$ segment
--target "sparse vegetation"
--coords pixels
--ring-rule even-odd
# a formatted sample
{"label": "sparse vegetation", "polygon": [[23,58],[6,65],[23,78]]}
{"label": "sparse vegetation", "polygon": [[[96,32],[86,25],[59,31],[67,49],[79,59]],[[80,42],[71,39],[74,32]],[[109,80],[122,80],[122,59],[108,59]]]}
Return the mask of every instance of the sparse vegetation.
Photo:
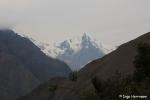
{"label": "sparse vegetation", "polygon": [[70,73],[69,78],[71,81],[77,81],[78,77],[78,71],[74,71]]}
{"label": "sparse vegetation", "polygon": [[147,77],[150,77],[150,45],[147,43],[140,43],[138,46],[138,50],[137,48],[138,53],[136,57],[135,56],[135,60],[134,63],[136,68],[135,75],[134,75],[136,80],[139,81],[143,80]]}
{"label": "sparse vegetation", "polygon": [[[125,78],[121,78],[121,74],[118,72],[120,71],[116,71],[116,74],[111,80],[101,81],[97,76],[92,79],[92,83],[94,87],[92,90],[92,88],[84,90],[85,91],[79,92],[75,91],[73,88],[63,87],[58,87],[58,85],[51,85],[49,88],[50,91],[54,92],[59,88],[67,89],[73,92],[79,96],[80,96],[80,100],[118,100],[123,100],[123,98],[120,98],[119,95],[135,95],[150,96],[150,73],[149,75],[150,71],[150,45],[145,43],[141,44],[139,44],[137,50],[138,53],[136,57],[134,62],[136,69],[135,74],[134,72],[133,76],[129,76]],[[75,71],[71,73],[70,74],[69,79],[72,81],[77,81],[78,77],[78,73],[79,72]],[[134,99],[128,99],[131,100],[136,100]]]}
{"label": "sparse vegetation", "polygon": [[[118,78],[110,80],[108,80],[104,82],[100,81],[100,79],[98,79],[98,77],[93,78],[92,81],[93,85],[97,91],[97,93],[99,96],[101,100],[121,100],[122,98],[117,97],[121,94],[122,95],[135,95],[150,96],[150,63],[150,45],[146,43],[141,43],[143,44],[139,44],[137,50],[138,53],[136,57],[135,58],[134,65],[135,63],[136,70],[133,76],[133,77],[128,76],[128,77],[124,79]],[[134,99],[129,99],[132,100],[136,100]]]}
{"label": "sparse vegetation", "polygon": [[58,90],[58,88],[59,88],[57,84],[52,84],[54,85],[49,85],[49,87],[48,87],[50,92],[54,92]]}
{"label": "sparse vegetation", "polygon": [[80,100],[97,100],[98,97],[95,89],[89,89],[84,91],[83,91],[80,96]]}
{"label": "sparse vegetation", "polygon": [[[143,44],[139,44],[137,50],[138,53],[136,57],[135,58],[134,65],[135,63],[136,70],[133,76],[129,76],[123,79],[122,77],[121,79],[121,74],[117,71],[116,70],[116,75],[110,80],[105,81],[101,81],[97,76],[92,79],[92,83],[94,87],[94,89],[87,89],[84,91],[80,93],[76,92],[74,89],[66,87],[59,87],[60,88],[68,89],[68,90],[72,91],[78,95],[80,96],[80,100],[117,100],[122,100],[122,98],[119,98],[119,95],[139,95],[150,96],[150,73],[149,75],[150,71],[150,45],[145,43]],[[75,71],[71,73],[70,72],[69,79],[72,81],[77,81],[78,77],[78,73],[79,72]],[[52,85],[49,87],[50,91],[55,92],[58,88],[58,85]],[[129,99],[132,100],[136,100],[134,99]]]}

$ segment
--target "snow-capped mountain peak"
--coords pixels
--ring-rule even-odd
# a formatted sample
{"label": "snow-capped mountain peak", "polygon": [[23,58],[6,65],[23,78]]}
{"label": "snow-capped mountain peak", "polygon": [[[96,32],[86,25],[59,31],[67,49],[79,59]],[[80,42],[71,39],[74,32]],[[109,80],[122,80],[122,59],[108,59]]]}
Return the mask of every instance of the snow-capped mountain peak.
{"label": "snow-capped mountain peak", "polygon": [[65,62],[70,66],[72,70],[78,70],[82,68],[82,66],[86,65],[86,64],[95,59],[103,57],[109,50],[106,49],[100,42],[95,39],[94,39],[85,33],[84,33],[80,36],[74,37],[67,40],[65,40],[59,43],[55,43],[54,45],[51,45],[35,41],[36,40],[32,39],[30,40],[35,43],[44,53],[51,57],[56,58]]}

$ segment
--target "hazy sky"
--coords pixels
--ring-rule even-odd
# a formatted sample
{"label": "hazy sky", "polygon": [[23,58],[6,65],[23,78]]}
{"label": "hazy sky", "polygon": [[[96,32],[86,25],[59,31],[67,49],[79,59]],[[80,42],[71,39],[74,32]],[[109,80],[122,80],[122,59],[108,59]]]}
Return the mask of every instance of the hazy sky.
{"label": "hazy sky", "polygon": [[117,45],[122,43],[128,40],[130,40],[146,32],[150,31],[150,0],[0,0],[0,27],[9,27],[13,29],[17,32],[26,34],[31,36],[38,40],[46,42],[59,41],[68,37],[84,33],[85,32],[102,41],[102,43],[110,45]]}

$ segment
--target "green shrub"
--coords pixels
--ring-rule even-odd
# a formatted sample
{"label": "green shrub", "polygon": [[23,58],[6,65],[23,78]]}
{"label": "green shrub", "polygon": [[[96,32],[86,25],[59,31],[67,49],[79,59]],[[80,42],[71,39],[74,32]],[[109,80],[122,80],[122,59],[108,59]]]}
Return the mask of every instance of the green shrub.
{"label": "green shrub", "polygon": [[50,92],[54,92],[58,90],[58,85],[56,84],[50,84],[52,85],[48,85],[50,86],[48,87]]}
{"label": "green shrub", "polygon": [[150,45],[147,43],[140,43],[137,48],[137,53],[138,51],[137,57],[136,55],[134,63],[136,68],[135,75],[134,74],[135,77],[134,78],[139,81],[145,78],[146,77],[150,77]]}
{"label": "green shrub", "polygon": [[89,89],[87,90],[86,90],[81,93],[80,100],[97,100],[98,99],[97,94],[95,90],[96,89]]}
{"label": "green shrub", "polygon": [[78,77],[78,71],[74,71],[70,73],[69,78],[71,81],[77,81]]}
{"label": "green shrub", "polygon": [[103,90],[102,82],[97,78],[99,77],[95,77],[92,79],[92,83],[94,87],[97,91],[98,92],[102,92]]}

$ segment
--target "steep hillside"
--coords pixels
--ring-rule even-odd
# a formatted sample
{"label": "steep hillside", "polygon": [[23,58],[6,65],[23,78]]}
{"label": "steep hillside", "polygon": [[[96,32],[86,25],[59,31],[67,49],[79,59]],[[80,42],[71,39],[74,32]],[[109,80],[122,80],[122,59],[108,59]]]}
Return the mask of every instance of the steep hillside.
{"label": "steep hillside", "polygon": [[64,81],[64,80],[68,80],[66,78],[58,77],[54,78],[53,78],[49,80],[49,81],[45,83],[40,85],[41,86],[37,86],[39,87],[35,89],[30,93],[29,92],[28,96],[19,97],[17,100],[52,100],[53,96],[54,98],[55,93],[50,91],[49,87],[52,83],[52,85],[58,84]]}
{"label": "steep hillside", "polygon": [[50,78],[56,76],[68,76],[68,75],[71,71],[69,67],[64,63],[58,60],[56,60],[46,56],[39,48],[32,43],[29,39],[21,37],[11,30],[0,30],[0,100],[12,100],[17,97],[29,93],[32,89],[36,87],[41,83],[45,82],[46,81]]}
{"label": "steep hillside", "polygon": [[[13,100],[19,96],[25,95],[25,94],[29,93],[29,92],[40,84],[40,81],[33,75],[31,71],[26,68],[25,67],[22,63],[18,61],[16,57],[7,53],[1,52],[0,53],[0,100]],[[1,49],[2,51],[2,48]]]}
{"label": "steep hillside", "polygon": [[[88,64],[80,71],[79,70],[78,80],[75,82],[70,81],[69,79],[62,82],[58,84],[59,86],[60,87],[65,87],[63,88],[59,88],[55,93],[55,96],[51,99],[54,100],[80,100],[82,96],[84,96],[88,93],[92,93],[89,91],[95,91],[91,81],[95,76],[99,78],[100,80],[104,81],[108,79],[112,79],[116,74],[117,72],[121,73],[122,78],[123,77],[125,77],[128,75],[132,75],[135,70],[135,68],[133,62],[137,54],[137,50],[136,49],[138,44],[142,42],[145,42],[150,44],[150,33],[148,33],[136,39],[122,45],[116,50],[113,52],[105,56],[101,59],[98,59]],[[86,100],[88,99],[84,99],[82,100]],[[96,97],[95,100],[97,100]],[[36,99],[31,99],[34,100]],[[21,100],[20,98],[19,100]],[[30,98],[29,100],[31,100]],[[90,98],[89,100],[91,100]]]}
{"label": "steep hillside", "polygon": [[[123,77],[124,77],[130,74],[131,76],[135,70],[135,68],[133,62],[137,54],[137,50],[136,49],[138,44],[142,42],[150,43],[150,33],[148,33],[136,39],[122,45],[116,50],[113,52],[107,55],[101,59],[98,59],[90,63],[83,68],[79,73],[79,77],[78,81],[73,84],[67,83],[69,82],[64,83],[65,86],[68,86],[76,90],[76,91],[80,91],[81,95],[84,91],[88,90],[87,91],[93,88],[93,86],[91,82],[92,78],[94,78],[96,75],[99,79],[104,80],[114,78],[112,77],[116,75],[116,72],[120,72],[122,76]],[[53,100],[60,100],[59,96],[60,97],[64,99],[61,100],[78,100],[80,97],[80,95],[74,94],[74,93],[67,90],[62,90],[60,89],[56,95]],[[64,94],[61,94],[62,93]]]}

